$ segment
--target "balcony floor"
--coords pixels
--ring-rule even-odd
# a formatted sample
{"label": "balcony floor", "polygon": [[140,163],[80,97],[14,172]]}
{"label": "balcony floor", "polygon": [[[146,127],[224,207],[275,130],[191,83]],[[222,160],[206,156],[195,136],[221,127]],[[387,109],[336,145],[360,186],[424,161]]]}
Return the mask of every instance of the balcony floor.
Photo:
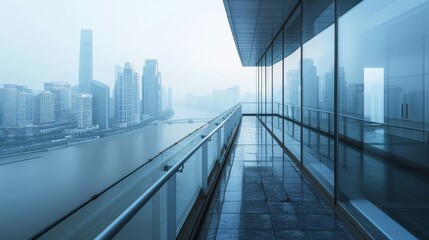
{"label": "balcony floor", "polygon": [[229,159],[224,168],[199,234],[199,239],[356,239],[346,225],[335,213],[318,189],[301,172],[292,160],[288,157],[255,117],[243,117],[240,129]]}

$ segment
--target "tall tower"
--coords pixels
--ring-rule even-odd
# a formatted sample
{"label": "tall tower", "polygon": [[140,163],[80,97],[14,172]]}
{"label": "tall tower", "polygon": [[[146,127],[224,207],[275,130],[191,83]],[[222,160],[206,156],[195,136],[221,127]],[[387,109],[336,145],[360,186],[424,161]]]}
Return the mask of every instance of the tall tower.
{"label": "tall tower", "polygon": [[143,114],[149,114],[152,119],[158,117],[161,111],[161,75],[158,69],[158,64],[156,59],[147,59],[143,68],[142,85],[142,91],[143,99],[142,110]]}
{"label": "tall tower", "polygon": [[81,32],[80,46],[79,67],[79,93],[91,93],[91,82],[93,79],[93,51],[92,34],[92,30],[86,29],[82,29]]}
{"label": "tall tower", "polygon": [[139,91],[139,87],[138,83],[139,77],[130,63],[125,63],[124,69],[117,65],[115,69],[116,75],[115,87],[114,91],[115,93],[114,97],[115,105],[115,120],[119,127],[131,126],[140,122],[140,113],[139,102],[140,98]]}

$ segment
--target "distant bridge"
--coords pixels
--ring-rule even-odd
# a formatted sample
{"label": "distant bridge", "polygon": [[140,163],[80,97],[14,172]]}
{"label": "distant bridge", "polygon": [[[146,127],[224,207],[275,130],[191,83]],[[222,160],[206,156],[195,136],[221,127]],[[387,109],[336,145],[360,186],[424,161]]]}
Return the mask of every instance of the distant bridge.
{"label": "distant bridge", "polygon": [[170,124],[177,123],[186,123],[203,122],[208,122],[212,120],[212,118],[189,118],[185,119],[175,119],[162,121],[162,123],[166,123]]}

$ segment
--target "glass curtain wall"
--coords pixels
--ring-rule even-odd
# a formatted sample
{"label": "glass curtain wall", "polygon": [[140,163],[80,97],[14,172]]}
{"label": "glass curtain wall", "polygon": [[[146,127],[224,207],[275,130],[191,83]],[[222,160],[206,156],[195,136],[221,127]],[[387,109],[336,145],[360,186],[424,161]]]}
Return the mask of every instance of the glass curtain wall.
{"label": "glass curtain wall", "polygon": [[320,182],[333,196],[334,192],[334,152],[333,133],[334,111],[334,37],[334,22],[335,6],[334,2],[330,0],[316,1],[303,1],[303,40],[304,40],[302,61],[303,73],[302,79],[303,119],[302,118],[303,128],[302,142],[303,152],[302,161],[304,165]]}
{"label": "glass curtain wall", "polygon": [[283,118],[281,117],[283,114],[283,96],[282,89],[283,81],[282,72],[283,56],[282,52],[283,42],[283,30],[278,35],[274,41],[273,46],[273,94],[272,92],[273,100],[273,131],[276,136],[283,142]]}
{"label": "glass curtain wall", "polygon": [[266,116],[265,118],[266,100],[266,91],[265,93],[266,85],[265,80],[267,73],[265,67],[265,55],[262,59],[261,64],[261,103],[262,119],[265,123]]}
{"label": "glass curtain wall", "polygon": [[[375,224],[373,232],[397,237],[403,239],[411,239],[410,234],[422,239],[429,238],[429,109],[429,1],[422,1],[380,0],[376,1],[363,1],[352,8],[339,1],[338,11],[343,14],[338,20],[338,64],[340,130],[339,177],[339,202],[365,226],[370,227],[370,222]],[[395,229],[389,229],[386,223],[391,221]]]}
{"label": "glass curtain wall", "polygon": [[266,119],[265,123],[269,126],[270,130],[272,130],[272,117],[273,119],[272,112],[273,108],[272,101],[272,84],[273,80],[272,78],[273,74],[272,59],[272,47],[270,47],[266,53],[265,57],[266,67],[266,115]]}
{"label": "glass curtain wall", "polygon": [[298,8],[291,16],[289,20],[284,27],[284,37],[283,56],[285,57],[283,61],[283,68],[284,82],[283,86],[284,96],[283,100],[284,108],[284,126],[283,130],[284,134],[284,143],[295,158],[299,161],[301,160],[301,79],[301,37],[302,33],[301,20],[302,19],[301,12],[301,7]]}
{"label": "glass curtain wall", "polygon": [[[274,43],[259,62],[259,92],[264,122],[274,129],[274,134],[280,139],[278,128],[282,130],[284,146],[289,150],[288,154],[304,167],[338,203],[340,208],[351,215],[373,238],[429,239],[429,45],[429,1],[405,1],[397,0],[363,1],[355,0],[335,2],[331,0],[302,0],[280,31]],[[283,126],[275,122],[279,115],[283,120]],[[334,125],[335,114],[338,114],[338,125]],[[334,133],[338,133],[339,142],[335,143]],[[278,52],[279,48],[283,49],[281,61]],[[274,122],[266,120],[271,118],[265,114],[273,115]],[[277,110],[277,101],[283,105]]]}

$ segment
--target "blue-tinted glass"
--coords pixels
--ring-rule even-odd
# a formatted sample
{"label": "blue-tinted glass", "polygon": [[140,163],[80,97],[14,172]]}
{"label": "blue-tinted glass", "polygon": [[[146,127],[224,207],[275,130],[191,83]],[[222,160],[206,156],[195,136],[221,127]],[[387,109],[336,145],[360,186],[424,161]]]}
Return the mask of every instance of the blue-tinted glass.
{"label": "blue-tinted glass", "polygon": [[303,125],[303,161],[304,165],[320,182],[331,194],[333,194],[334,178],[334,158],[333,127],[334,115],[333,116],[334,105],[334,25],[331,25],[303,45],[303,93],[303,117],[302,121]]}
{"label": "blue-tinted glass", "polygon": [[[427,177],[429,172],[428,130],[429,116],[428,99],[429,21],[429,1],[381,1],[363,1],[339,18],[339,66],[338,70],[339,90],[339,122],[340,144],[339,167],[339,200],[375,237],[384,234],[402,239],[411,239],[410,233],[422,239],[429,238],[429,181]],[[341,12],[349,8],[340,4]]]}
{"label": "blue-tinted glass", "polygon": [[273,77],[272,56],[272,47],[270,47],[267,52],[265,56],[266,60],[266,115],[267,113],[266,119],[266,123],[269,128],[272,129],[272,118],[273,118],[272,114],[273,110],[272,99],[272,84],[273,80],[272,75]]}
{"label": "blue-tinted glass", "polygon": [[282,60],[282,56],[283,32],[281,32],[278,36],[274,42],[273,49],[274,54],[273,59],[278,59],[278,62],[274,61],[273,70],[273,132],[281,141],[283,132],[282,129],[282,125],[283,119],[279,116],[282,116],[283,109],[282,96],[282,65],[283,64]]}
{"label": "blue-tinted glass", "polygon": [[301,104],[300,100],[301,92],[301,69],[300,65],[301,47],[296,50],[284,59],[284,118],[285,116],[284,125],[284,141],[287,146],[297,159],[301,159],[300,154],[300,139],[301,133],[300,120]]}
{"label": "blue-tinted glass", "polygon": [[303,0],[303,24],[302,22],[303,32],[303,43],[305,43],[321,32],[325,29],[329,27],[334,21],[335,9],[335,5],[333,0]]}

